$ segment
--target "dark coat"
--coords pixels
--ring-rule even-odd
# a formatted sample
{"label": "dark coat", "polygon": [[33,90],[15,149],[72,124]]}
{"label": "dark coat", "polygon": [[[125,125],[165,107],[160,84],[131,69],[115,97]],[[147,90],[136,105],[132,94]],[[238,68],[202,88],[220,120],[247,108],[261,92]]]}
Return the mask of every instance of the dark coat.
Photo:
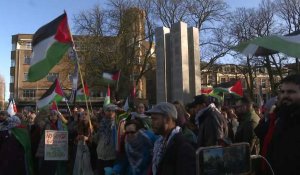
{"label": "dark coat", "polygon": [[256,114],[254,110],[253,110],[248,113],[244,115],[246,116],[240,117],[244,119],[240,121],[239,120],[239,125],[237,129],[237,131],[235,137],[235,141],[236,143],[241,142],[247,142],[251,145],[252,145],[254,140],[256,136],[254,130],[258,124],[260,119],[257,114]]}
{"label": "dark coat", "polygon": [[157,174],[160,175],[195,175],[196,171],[196,164],[195,149],[185,138],[182,133],[177,133],[174,137],[168,145],[168,146],[164,155],[158,167],[158,171]]}
{"label": "dark coat", "polygon": [[221,114],[216,108],[210,107],[204,111],[200,116],[198,119],[199,126],[198,137],[198,146],[200,147],[213,146],[218,144],[218,140],[227,138],[228,136],[228,128],[226,119]]}
{"label": "dark coat", "polygon": [[0,131],[0,175],[21,175],[26,174],[25,166],[24,161],[25,163],[24,154],[24,150],[21,144],[20,143],[13,134],[11,134],[9,130]]}
{"label": "dark coat", "polygon": [[267,159],[270,160],[271,166],[273,167],[274,173],[279,175],[284,174],[300,174],[300,116],[300,109],[295,110],[297,111],[291,113],[287,112],[281,113],[278,114],[278,121],[277,119],[272,139],[268,148]]}

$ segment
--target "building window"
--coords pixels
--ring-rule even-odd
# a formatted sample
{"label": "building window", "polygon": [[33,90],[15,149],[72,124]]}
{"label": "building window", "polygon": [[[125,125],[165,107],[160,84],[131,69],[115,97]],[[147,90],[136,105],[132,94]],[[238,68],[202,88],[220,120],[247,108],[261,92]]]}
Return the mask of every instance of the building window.
{"label": "building window", "polygon": [[221,78],[221,83],[225,83],[226,82],[226,78]]}
{"label": "building window", "polygon": [[55,82],[53,81],[57,80],[55,79],[59,77],[59,73],[49,73],[47,77],[47,80],[51,82]]}
{"label": "building window", "polygon": [[14,83],[14,76],[10,76],[10,83]]}
{"label": "building window", "polygon": [[24,64],[30,64],[30,58],[31,60],[30,56],[25,56],[24,60]]}
{"label": "building window", "polygon": [[261,86],[262,88],[266,88],[266,79],[261,79]]}
{"label": "building window", "polygon": [[24,89],[23,92],[23,97],[28,97],[26,98],[31,97],[29,98],[35,97],[35,90],[33,89]]}
{"label": "building window", "polygon": [[15,62],[16,64],[15,60],[16,59],[11,59],[11,67],[15,67]]}
{"label": "building window", "polygon": [[231,67],[230,70],[231,68],[231,73],[235,73],[236,71],[235,72],[235,67]]}
{"label": "building window", "polygon": [[28,73],[24,73],[24,81],[28,81]]}
{"label": "building window", "polygon": [[265,73],[266,71],[266,69],[262,67],[263,68],[259,68],[259,73]]}
{"label": "building window", "polygon": [[14,43],[12,45],[12,51],[15,51],[17,47],[17,45],[18,44]]}
{"label": "building window", "polygon": [[208,80],[208,84],[212,85],[214,82],[214,77],[211,75],[209,75]]}
{"label": "building window", "polygon": [[28,49],[31,49],[31,45],[32,47],[31,42],[26,42],[25,46],[27,50]]}

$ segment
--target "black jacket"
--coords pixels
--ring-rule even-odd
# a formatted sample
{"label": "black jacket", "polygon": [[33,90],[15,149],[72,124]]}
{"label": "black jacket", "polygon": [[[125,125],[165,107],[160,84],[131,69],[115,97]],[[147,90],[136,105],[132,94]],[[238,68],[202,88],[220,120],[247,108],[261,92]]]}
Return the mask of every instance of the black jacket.
{"label": "black jacket", "polygon": [[283,113],[278,113],[278,118],[272,138],[271,142],[268,148],[267,158],[270,162],[276,175],[287,174],[300,174],[300,109],[298,109],[292,113],[287,112]]}
{"label": "black jacket", "polygon": [[196,164],[195,149],[184,137],[182,133],[177,133],[174,137],[168,145],[168,146],[164,155],[158,167],[158,171],[157,174],[160,175],[195,175],[196,173]]}
{"label": "black jacket", "polygon": [[228,136],[228,131],[227,122],[226,120],[216,108],[210,107],[209,107],[202,113],[198,119],[199,126],[198,139],[198,147],[200,147],[213,146],[218,144],[218,140],[227,138]]}

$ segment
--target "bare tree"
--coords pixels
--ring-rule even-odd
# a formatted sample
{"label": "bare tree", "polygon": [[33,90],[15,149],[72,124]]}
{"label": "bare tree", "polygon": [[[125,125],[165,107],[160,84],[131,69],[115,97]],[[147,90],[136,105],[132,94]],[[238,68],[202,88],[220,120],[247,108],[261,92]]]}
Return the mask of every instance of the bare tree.
{"label": "bare tree", "polygon": [[[155,67],[153,44],[154,32],[155,27],[153,17],[152,1],[148,0],[108,0],[108,7],[105,11],[100,9],[98,6],[93,8],[91,11],[79,13],[79,16],[75,17],[75,23],[80,23],[75,27],[80,34],[85,34],[85,37],[77,37],[82,49],[81,55],[84,65],[84,72],[88,75],[85,77],[95,84],[99,84],[97,77],[90,75],[101,75],[100,73],[104,70],[121,70],[120,84],[124,85],[119,87],[120,94],[124,93],[128,93],[131,86],[131,81],[133,77],[136,84],[147,72]],[[95,23],[95,20],[102,24],[97,25],[92,25],[89,23]],[[105,16],[105,20],[101,18]],[[92,27],[100,27],[95,29]]]}
{"label": "bare tree", "polygon": [[277,14],[285,23],[288,28],[288,33],[299,30],[300,28],[300,1],[298,0],[275,0],[277,12]]}
{"label": "bare tree", "polygon": [[188,11],[186,3],[187,3],[187,0],[174,0],[170,1],[164,0],[156,0],[158,1],[153,1],[155,10],[154,12],[156,15],[161,21],[163,25],[164,26],[170,28],[172,25],[173,24],[180,21],[186,21],[185,18],[187,17]]}
{"label": "bare tree", "polygon": [[[300,29],[300,1],[298,0],[276,0],[275,3],[276,3],[277,11],[277,15],[283,20],[286,25],[288,29],[288,31],[284,30],[285,32],[283,33],[287,33],[289,34],[295,31],[299,31]],[[295,58],[296,66],[296,71],[299,72],[300,72],[299,59],[300,58]]]}
{"label": "bare tree", "polygon": [[[230,31],[231,37],[235,38],[237,42],[247,41],[256,37],[266,36],[274,32],[275,25],[274,20],[274,5],[268,1],[262,1],[258,9],[250,8],[252,9],[241,8],[232,13],[231,17],[229,18],[231,22],[228,23],[228,27],[231,28],[231,33]],[[253,89],[255,88],[253,83],[255,78],[255,67],[259,67],[264,66],[267,68],[270,78],[271,87],[274,88],[274,83],[275,84],[273,76],[273,71],[270,58],[269,56],[249,57],[243,57],[237,56],[234,58],[239,58],[241,65],[244,65],[244,72],[247,72],[244,74],[248,87],[249,93],[253,98]]]}
{"label": "bare tree", "polygon": [[105,18],[107,17],[106,13],[102,10],[101,10],[100,6],[95,6],[89,11],[83,11],[78,14],[79,15],[74,16],[74,21],[75,26],[74,26],[76,33],[78,33],[82,35],[89,35],[98,36],[102,36],[104,35],[105,23]]}

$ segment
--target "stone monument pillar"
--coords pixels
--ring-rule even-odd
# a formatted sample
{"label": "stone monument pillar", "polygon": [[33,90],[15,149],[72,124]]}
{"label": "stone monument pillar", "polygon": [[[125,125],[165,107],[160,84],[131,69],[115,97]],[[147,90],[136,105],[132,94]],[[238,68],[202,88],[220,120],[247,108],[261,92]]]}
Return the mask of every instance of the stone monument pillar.
{"label": "stone monument pillar", "polygon": [[160,27],[158,28],[157,28],[155,32],[156,40],[156,55],[157,59],[156,64],[156,86],[157,102],[163,102],[167,101],[167,73],[166,75],[167,68],[166,70],[167,65],[166,60],[167,62],[167,48],[169,44],[168,42],[167,44],[167,37],[166,35],[170,32],[170,28]]}
{"label": "stone monument pillar", "polygon": [[200,66],[199,32],[197,28],[187,28],[187,23],[179,22],[172,25],[171,29],[163,27],[157,28],[155,33],[156,41],[156,59],[157,57],[156,77],[157,103],[164,101],[172,102],[175,100],[179,100],[185,103],[191,102],[193,97],[194,96],[199,94],[201,85]]}

